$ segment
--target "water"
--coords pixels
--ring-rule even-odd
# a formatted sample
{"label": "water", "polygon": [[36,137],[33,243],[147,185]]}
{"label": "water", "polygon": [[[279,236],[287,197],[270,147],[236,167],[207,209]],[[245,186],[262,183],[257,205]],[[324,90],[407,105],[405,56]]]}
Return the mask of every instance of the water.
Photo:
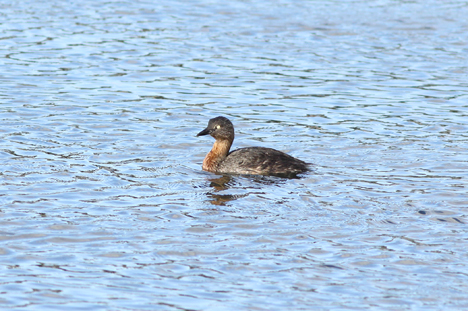
{"label": "water", "polygon": [[[464,1],[191,1],[86,1],[6,2],[1,4],[0,51],[0,207],[0,308],[7,310],[397,310],[457,310],[468,308],[467,147],[468,2]],[[314,164],[314,172],[293,180],[270,177],[218,176],[201,171],[201,162],[214,141],[209,137],[195,137],[212,116],[229,116],[236,128],[235,148],[256,145],[277,148]]]}

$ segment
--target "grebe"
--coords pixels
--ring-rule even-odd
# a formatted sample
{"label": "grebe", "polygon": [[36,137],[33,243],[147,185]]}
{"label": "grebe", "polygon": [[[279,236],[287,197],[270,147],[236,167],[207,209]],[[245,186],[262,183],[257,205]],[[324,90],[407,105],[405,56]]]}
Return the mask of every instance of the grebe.
{"label": "grebe", "polygon": [[210,119],[207,128],[197,134],[197,137],[209,134],[216,140],[211,151],[205,157],[202,168],[206,171],[216,173],[244,174],[263,175],[272,175],[288,177],[294,177],[298,174],[309,170],[307,163],[275,149],[260,147],[250,147],[238,149],[231,152],[229,151],[234,139],[234,127],[230,120],[224,117],[220,116],[215,118]]}

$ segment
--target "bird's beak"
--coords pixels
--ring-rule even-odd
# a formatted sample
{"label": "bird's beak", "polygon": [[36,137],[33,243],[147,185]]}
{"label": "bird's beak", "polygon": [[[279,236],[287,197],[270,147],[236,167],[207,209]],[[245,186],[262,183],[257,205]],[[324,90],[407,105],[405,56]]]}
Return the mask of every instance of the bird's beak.
{"label": "bird's beak", "polygon": [[213,131],[208,128],[207,128],[197,134],[196,136],[198,137],[199,136],[207,135],[211,133]]}

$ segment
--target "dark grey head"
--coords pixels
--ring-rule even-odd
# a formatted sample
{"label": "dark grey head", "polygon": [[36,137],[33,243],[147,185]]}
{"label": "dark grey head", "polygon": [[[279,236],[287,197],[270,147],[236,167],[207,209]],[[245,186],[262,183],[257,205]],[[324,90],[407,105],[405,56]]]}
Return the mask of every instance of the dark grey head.
{"label": "dark grey head", "polygon": [[207,128],[197,134],[197,136],[210,135],[216,139],[229,140],[234,140],[234,129],[233,125],[230,120],[224,117],[220,116],[215,118],[210,119]]}

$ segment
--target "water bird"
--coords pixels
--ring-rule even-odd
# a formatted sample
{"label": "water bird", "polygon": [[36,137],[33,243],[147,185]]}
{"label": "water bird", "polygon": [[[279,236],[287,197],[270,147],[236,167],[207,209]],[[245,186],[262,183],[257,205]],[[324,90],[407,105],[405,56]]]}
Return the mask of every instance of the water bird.
{"label": "water bird", "polygon": [[297,174],[305,172],[309,170],[309,164],[285,153],[271,148],[259,147],[252,147],[242,148],[229,152],[234,140],[234,127],[231,121],[225,117],[221,116],[210,119],[206,128],[197,134],[197,137],[210,134],[215,140],[214,144],[211,150],[204,159],[202,169],[206,171],[216,173],[239,174],[262,175],[269,175],[285,177],[296,177]]}

